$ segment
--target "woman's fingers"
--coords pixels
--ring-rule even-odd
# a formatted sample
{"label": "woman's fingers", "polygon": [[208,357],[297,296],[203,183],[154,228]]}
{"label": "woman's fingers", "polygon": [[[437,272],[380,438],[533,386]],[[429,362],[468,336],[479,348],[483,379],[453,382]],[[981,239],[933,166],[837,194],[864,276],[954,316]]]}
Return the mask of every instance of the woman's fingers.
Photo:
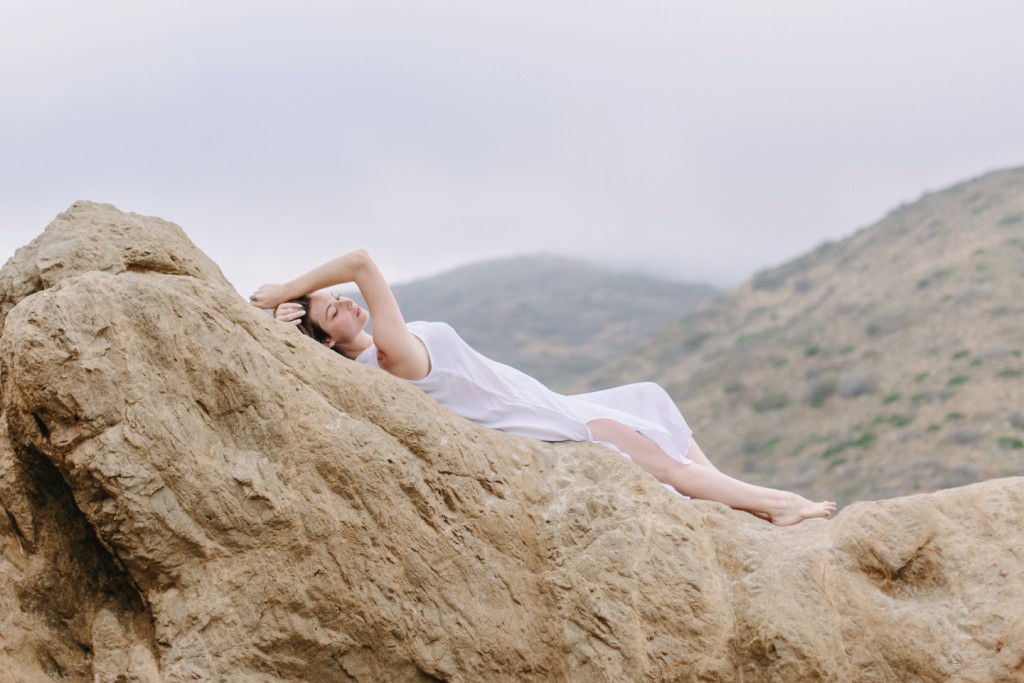
{"label": "woman's fingers", "polygon": [[274,308],[286,298],[284,285],[276,284],[264,284],[255,291],[249,298],[252,305],[265,309]]}
{"label": "woman's fingers", "polygon": [[275,308],[275,319],[282,322],[291,323],[296,325],[300,324],[302,318],[305,314],[305,311],[301,305],[289,302],[280,305]]}
{"label": "woman's fingers", "polygon": [[267,308],[265,292],[265,286],[262,286],[249,296],[249,300],[252,305],[262,308]]}

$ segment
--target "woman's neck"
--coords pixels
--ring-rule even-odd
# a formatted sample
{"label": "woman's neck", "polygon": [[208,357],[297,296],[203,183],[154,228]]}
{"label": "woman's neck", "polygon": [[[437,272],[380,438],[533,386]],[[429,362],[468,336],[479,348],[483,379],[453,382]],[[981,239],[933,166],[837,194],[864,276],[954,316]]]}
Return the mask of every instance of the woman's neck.
{"label": "woman's neck", "polygon": [[369,333],[362,331],[353,339],[345,343],[339,343],[338,348],[347,358],[352,359],[356,358],[374,343],[372,337]]}

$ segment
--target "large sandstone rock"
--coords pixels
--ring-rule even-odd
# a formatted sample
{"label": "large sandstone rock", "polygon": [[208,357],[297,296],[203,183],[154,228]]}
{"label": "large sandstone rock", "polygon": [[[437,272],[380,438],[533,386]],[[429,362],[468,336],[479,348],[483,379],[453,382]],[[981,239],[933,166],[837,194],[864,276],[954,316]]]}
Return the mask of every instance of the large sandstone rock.
{"label": "large sandstone rock", "polygon": [[715,503],[683,501],[614,452],[589,444],[544,444],[481,429],[447,412],[403,381],[344,360],[254,310],[228,286],[218,269],[171,224],[80,201],[0,270],[2,417],[0,424],[0,668],[10,680],[268,681],[499,680],[555,681],[702,680],[791,681],[1017,680],[1024,677],[1024,478],[1004,479],[922,496],[849,506],[831,521],[815,520],[785,530]]}

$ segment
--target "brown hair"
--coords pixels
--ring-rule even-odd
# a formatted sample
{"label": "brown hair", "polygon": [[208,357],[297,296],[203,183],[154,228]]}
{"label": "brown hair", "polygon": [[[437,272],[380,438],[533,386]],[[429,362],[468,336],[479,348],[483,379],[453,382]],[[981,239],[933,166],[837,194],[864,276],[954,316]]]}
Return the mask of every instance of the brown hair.
{"label": "brown hair", "polygon": [[[304,315],[300,318],[297,326],[300,331],[307,336],[322,344],[328,337],[327,333],[311,319],[311,306],[310,298],[308,295],[297,298],[288,303],[298,303],[305,311]],[[344,355],[338,345],[331,348],[338,353]]]}

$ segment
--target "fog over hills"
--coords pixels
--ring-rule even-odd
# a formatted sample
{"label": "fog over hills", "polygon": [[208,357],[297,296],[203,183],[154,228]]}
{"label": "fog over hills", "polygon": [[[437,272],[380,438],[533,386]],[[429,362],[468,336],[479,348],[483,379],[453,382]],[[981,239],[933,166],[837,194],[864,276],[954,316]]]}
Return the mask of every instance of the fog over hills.
{"label": "fog over hills", "polygon": [[470,265],[427,279],[393,287],[407,320],[441,320],[449,323],[473,346],[486,355],[524,370],[555,389],[566,388],[599,366],[628,353],[670,323],[720,293],[709,285],[671,282],[636,274],[623,273],[577,261],[549,256],[524,256]]}
{"label": "fog over hills", "polygon": [[751,480],[845,502],[931,490],[1024,471],[1024,187],[1024,167],[990,173],[899,207],[878,223],[781,266],[761,272],[745,284],[677,321],[640,350],[593,373],[578,389],[649,379],[660,381],[676,398],[705,451],[729,470]]}

